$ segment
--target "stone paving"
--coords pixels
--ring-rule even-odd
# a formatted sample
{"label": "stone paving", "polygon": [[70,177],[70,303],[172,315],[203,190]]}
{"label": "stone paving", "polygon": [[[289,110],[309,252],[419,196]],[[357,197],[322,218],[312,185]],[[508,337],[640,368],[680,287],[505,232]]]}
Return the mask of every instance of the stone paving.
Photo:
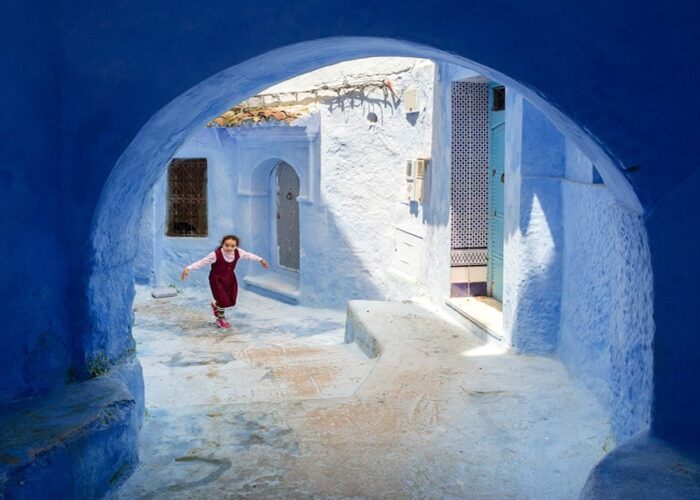
{"label": "stone paving", "polygon": [[353,344],[343,344],[345,312],[284,304],[243,291],[236,312],[229,315],[235,328],[226,334],[214,328],[206,294],[189,291],[171,299],[154,300],[142,289],[137,296],[134,332],[146,382],[147,413],[140,443],[141,466],[112,497],[121,498],[577,498],[590,469],[613,447],[607,416],[587,392],[573,385],[562,366],[553,359],[512,355],[479,339],[469,327],[449,322],[414,304],[368,303],[363,322],[377,325],[384,352],[371,361]]}
{"label": "stone paving", "polygon": [[306,310],[295,307],[294,312],[306,312],[309,316],[299,315],[287,316],[282,312],[289,307],[251,294],[247,305],[257,307],[253,313],[244,304],[229,316],[234,328],[228,332],[217,330],[206,302],[182,296],[172,299],[139,301],[136,311],[137,319],[134,330],[147,384],[147,404],[150,409],[189,406],[287,401],[350,396],[370,371],[372,364],[355,346],[343,344],[344,314],[330,310]]}

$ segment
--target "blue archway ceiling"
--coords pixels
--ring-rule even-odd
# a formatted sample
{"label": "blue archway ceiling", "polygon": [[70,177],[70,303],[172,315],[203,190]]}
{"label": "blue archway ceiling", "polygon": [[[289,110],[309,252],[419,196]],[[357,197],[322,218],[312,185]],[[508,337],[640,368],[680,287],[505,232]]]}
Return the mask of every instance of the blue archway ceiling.
{"label": "blue archway ceiling", "polygon": [[[693,168],[692,141],[680,141],[679,126],[687,118],[686,107],[700,104],[697,95],[686,90],[700,51],[692,16],[679,4],[639,7],[630,2],[525,2],[519,1],[453,2],[344,2],[309,0],[293,3],[278,1],[209,2],[204,6],[195,2],[120,2],[118,9],[108,3],[67,2],[64,8],[63,53],[65,68],[63,108],[72,110],[64,125],[79,138],[89,130],[102,138],[99,144],[80,140],[66,161],[77,159],[106,165],[93,171],[98,186],[124,146],[152,114],[176,96],[212,74],[264,52],[296,42],[332,36],[379,36],[410,40],[455,53],[499,70],[535,89],[598,138],[626,165],[641,165],[644,171],[629,176],[644,204],[651,204],[674,184],[667,171],[686,174]],[[680,161],[668,166],[669,152]],[[673,37],[665,28],[673,27]]]}
{"label": "blue archway ceiling", "polygon": [[[698,167],[695,118],[700,110],[700,93],[689,91],[699,73],[700,39],[697,29],[700,7],[688,2],[581,2],[502,0],[478,2],[454,1],[300,1],[214,0],[207,2],[125,0],[118,2],[13,2],[4,6],[8,22],[3,34],[2,67],[14,78],[2,80],[0,87],[11,102],[9,112],[0,114],[0,124],[5,134],[3,158],[22,154],[37,180],[27,193],[20,193],[14,176],[5,166],[1,186],[4,209],[27,206],[27,196],[39,196],[49,215],[35,208],[19,211],[14,229],[35,237],[52,230],[65,262],[55,265],[46,287],[56,298],[46,301],[47,315],[64,316],[80,300],[92,217],[105,180],[123,150],[151,115],[184,91],[218,71],[275,48],[301,41],[334,36],[376,36],[409,40],[452,52],[500,71],[535,90],[597,138],[623,165],[640,165],[642,169],[627,176],[647,210],[656,287],[668,295],[656,298],[657,344],[663,354],[662,369],[700,349],[696,318],[698,266],[665,251],[675,245],[685,245],[682,257],[700,253],[700,245],[688,216],[700,208],[682,184]],[[8,264],[24,257],[24,246],[2,245],[9,309],[37,300],[23,295],[22,286],[32,271]],[[657,374],[657,386],[665,388],[661,420],[675,404],[700,411],[700,389],[676,377]],[[9,335],[27,328],[24,315],[10,313],[5,324]],[[700,380],[700,364],[675,366],[685,380]],[[72,326],[60,322],[53,327],[64,345],[70,344]],[[30,369],[20,383],[31,389],[36,374]],[[57,282],[67,272],[78,272],[69,282]],[[668,203],[677,193],[685,203]],[[674,217],[671,211],[680,206],[684,211]],[[31,120],[45,110],[48,118]]]}

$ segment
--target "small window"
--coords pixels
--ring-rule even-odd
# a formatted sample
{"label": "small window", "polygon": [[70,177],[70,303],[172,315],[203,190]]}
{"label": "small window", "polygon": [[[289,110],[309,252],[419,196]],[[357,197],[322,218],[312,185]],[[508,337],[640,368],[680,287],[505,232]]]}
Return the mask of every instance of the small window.
{"label": "small window", "polygon": [[505,110],[505,92],[506,90],[504,86],[496,86],[498,87],[493,87],[492,92],[492,111],[501,111]]}
{"label": "small window", "polygon": [[207,158],[194,158],[192,159],[173,159],[169,165],[168,178],[167,236],[179,237],[203,237],[208,235],[207,204]]}

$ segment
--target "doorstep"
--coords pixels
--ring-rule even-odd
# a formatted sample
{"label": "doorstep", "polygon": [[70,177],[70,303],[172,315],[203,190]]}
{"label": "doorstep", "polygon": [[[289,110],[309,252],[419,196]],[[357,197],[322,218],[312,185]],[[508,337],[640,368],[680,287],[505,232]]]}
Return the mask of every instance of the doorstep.
{"label": "doorstep", "polygon": [[464,317],[485,331],[491,336],[500,342],[504,339],[502,304],[493,298],[484,296],[474,296],[472,297],[452,297],[446,300],[447,305]]}
{"label": "doorstep", "polygon": [[289,276],[273,272],[269,272],[263,275],[247,276],[243,279],[244,283],[248,289],[261,295],[290,304],[298,304],[300,295],[299,290],[299,281],[298,276]]}

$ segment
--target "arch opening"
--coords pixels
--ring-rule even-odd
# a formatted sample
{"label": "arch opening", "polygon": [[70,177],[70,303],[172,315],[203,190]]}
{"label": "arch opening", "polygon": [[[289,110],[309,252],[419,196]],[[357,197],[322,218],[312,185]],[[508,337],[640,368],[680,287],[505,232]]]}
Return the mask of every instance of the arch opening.
{"label": "arch opening", "polygon": [[[102,316],[100,276],[120,274],[118,281],[130,286],[129,268],[137,249],[138,235],[130,228],[116,241],[109,237],[115,209],[137,226],[145,199],[169,160],[197,129],[231,105],[291,76],[334,63],[373,56],[422,57],[436,62],[436,79],[451,82],[464,77],[464,72],[477,73],[514,91],[507,99],[506,109],[515,109],[522,119],[504,138],[512,165],[532,165],[532,170],[515,169],[505,176],[514,182],[505,185],[505,199],[518,200],[516,217],[507,212],[503,238],[517,250],[505,256],[504,271],[521,277],[520,284],[501,291],[508,334],[504,341],[520,351],[552,355],[564,360],[574,375],[585,379],[619,417],[617,435],[622,440],[648,424],[648,408],[640,414],[630,414],[630,403],[620,393],[639,381],[625,356],[632,347],[623,337],[628,330],[625,316],[597,312],[591,301],[577,301],[574,290],[582,284],[588,294],[602,286],[615,304],[650,311],[651,279],[644,231],[640,217],[640,204],[614,162],[597,142],[535,93],[497,71],[431,48],[392,40],[368,39],[332,39],[284,48],[215,75],[166,106],[146,124],[119,161],[106,187],[96,215],[93,234],[95,286],[92,290],[93,312]],[[276,194],[280,164],[289,165],[299,182],[297,205],[300,217],[324,201],[321,180],[321,164],[313,153],[319,131],[313,125],[288,137],[280,129],[271,137],[301,143],[307,169],[296,158],[284,159],[283,151],[266,151],[267,158],[257,162],[248,161],[230,188],[248,200],[249,222],[266,210],[270,221],[279,203]],[[572,255],[588,253],[576,231],[590,232],[602,220],[580,216],[572,228],[553,216],[558,211],[573,211],[582,199],[592,207],[601,202],[608,204],[604,215],[612,218],[598,244],[603,249],[606,237],[612,252],[619,256],[609,280],[588,280],[582,273],[599,271],[609,263],[600,259],[580,270],[564,270],[562,247],[568,245]],[[254,248],[277,248],[280,237],[277,224],[269,224],[266,244],[250,222],[244,235]],[[432,161],[445,161],[449,138],[433,123]],[[433,213],[422,212],[423,222],[435,232],[449,228],[449,218]],[[602,344],[596,354],[609,356],[598,364],[587,364],[577,373],[575,367],[597,342]],[[634,341],[643,346],[650,341],[649,318],[638,319]],[[616,276],[632,287],[646,287],[637,299],[610,284]],[[552,172],[539,169],[543,157],[556,158],[558,181],[556,189],[552,187]],[[559,332],[583,327],[602,335],[583,339],[572,333],[562,342]],[[432,177],[425,187],[435,199],[446,194]],[[546,269],[517,274],[536,258],[545,263]],[[599,175],[603,182],[587,182],[583,170]],[[645,379],[640,398],[650,398],[649,382]],[[250,140],[255,131],[245,131],[236,140]],[[547,237],[528,240],[527,236],[538,230]],[[272,75],[261,70],[283,61]],[[632,267],[643,274],[642,280],[629,276]],[[223,139],[231,133],[218,129],[211,132]],[[420,276],[429,276],[433,271],[425,263]],[[610,379],[596,378],[598,369],[608,374]],[[555,305],[551,297],[564,296],[563,301]],[[650,374],[650,362],[646,357],[644,370]],[[304,269],[303,251],[297,268]],[[630,269],[620,255],[633,262]],[[597,326],[594,321],[604,321],[605,327]],[[587,184],[599,185],[590,192]],[[532,337],[526,332],[541,332]]]}

